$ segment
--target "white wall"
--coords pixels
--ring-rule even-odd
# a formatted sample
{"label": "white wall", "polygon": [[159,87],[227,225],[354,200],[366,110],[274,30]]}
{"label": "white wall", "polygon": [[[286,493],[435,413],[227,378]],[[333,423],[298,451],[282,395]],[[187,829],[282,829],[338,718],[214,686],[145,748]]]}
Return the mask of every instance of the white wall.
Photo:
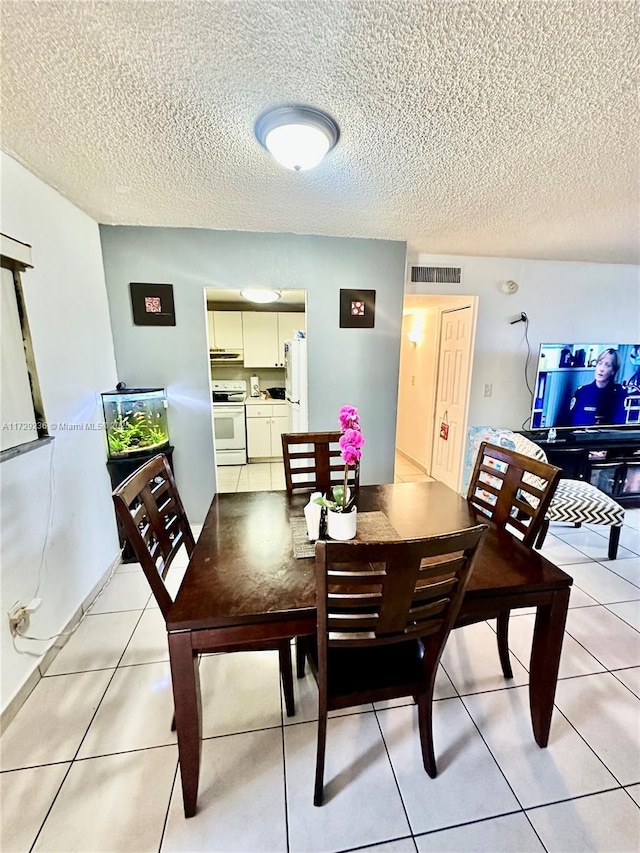
{"label": "white wall", "polygon": [[[626,342],[640,342],[640,268],[632,265],[600,264],[423,254],[411,260],[412,265],[462,266],[462,284],[455,285],[407,284],[406,293],[478,295],[479,299],[475,354],[472,377],[469,426],[488,425],[519,430],[530,414],[532,403],[523,378],[527,352],[524,323],[509,325],[523,310],[528,315],[531,355],[528,372],[530,386],[534,382],[539,342],[570,340],[608,340]],[[500,286],[507,280],[517,281],[519,288],[515,295],[505,295]],[[484,383],[492,384],[492,396],[483,397]]]}
{"label": "white wall", "polygon": [[[52,644],[11,639],[5,613],[16,600],[29,601],[40,584],[41,608],[31,617],[30,634],[47,637],[61,630],[118,555],[119,548],[106,468],[105,436],[101,430],[51,429],[55,441],[45,446],[0,464],[1,611],[2,706],[3,710],[34,669],[42,652]],[[62,422],[80,424],[103,421],[99,392],[115,387],[115,364],[97,223],[6,155],[2,154],[2,232],[33,246],[34,269],[21,275],[45,412],[49,424]]]}
{"label": "white wall", "polygon": [[[240,289],[250,284],[307,291],[308,376],[309,380],[309,429],[316,430],[336,429],[339,408],[346,403],[358,407],[366,445],[362,460],[361,483],[385,483],[393,480],[396,408],[406,247],[404,242],[333,238],[284,234],[212,231],[202,229],[101,226],[101,237],[119,379],[131,387],[162,385],[167,388],[170,440],[173,445],[177,484],[192,524],[202,522],[215,490],[215,478],[204,288]],[[176,318],[176,327],[146,327],[133,325],[129,282],[173,283]],[[376,290],[375,328],[371,329],[339,328],[339,291],[344,287]]]}

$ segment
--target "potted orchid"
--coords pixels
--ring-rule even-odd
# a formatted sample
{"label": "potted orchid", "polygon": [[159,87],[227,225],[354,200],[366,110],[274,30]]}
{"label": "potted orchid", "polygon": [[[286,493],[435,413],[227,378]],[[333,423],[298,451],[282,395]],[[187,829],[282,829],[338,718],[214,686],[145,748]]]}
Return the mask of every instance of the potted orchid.
{"label": "potted orchid", "polygon": [[339,419],[342,432],[339,441],[342,458],[345,464],[343,484],[332,487],[332,500],[324,497],[317,498],[315,502],[327,508],[327,522],[328,534],[331,538],[343,540],[354,538],[356,531],[357,510],[354,504],[356,494],[351,495],[348,485],[348,478],[349,468],[358,464],[362,455],[362,451],[365,441],[361,431],[357,409],[351,406],[345,405],[339,410]]}

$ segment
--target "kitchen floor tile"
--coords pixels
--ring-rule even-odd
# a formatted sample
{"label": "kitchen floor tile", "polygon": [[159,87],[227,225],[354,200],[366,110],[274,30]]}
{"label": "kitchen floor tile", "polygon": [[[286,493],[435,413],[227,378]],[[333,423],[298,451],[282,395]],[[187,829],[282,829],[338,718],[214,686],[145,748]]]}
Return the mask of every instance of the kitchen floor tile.
{"label": "kitchen floor tile", "polygon": [[640,698],[640,667],[635,667],[633,668],[615,670],[612,674],[620,681],[635,695]]}
{"label": "kitchen floor tile", "polygon": [[[556,533],[564,542],[578,550],[592,559],[599,561],[607,560],[608,556],[608,537],[592,530],[584,529],[580,528],[561,533]],[[635,556],[633,552],[627,550],[623,547],[618,547],[617,559],[623,559]],[[606,528],[602,528],[603,532]]]}
{"label": "kitchen floor tile", "polygon": [[640,509],[636,508],[627,508],[625,512],[624,527],[628,526],[636,530],[640,530]]}
{"label": "kitchen floor tile", "polygon": [[3,771],[69,760],[73,759],[112,677],[114,670],[97,670],[91,672],[42,678],[0,738],[0,766]]}
{"label": "kitchen floor tile", "polygon": [[200,662],[200,674],[203,715],[203,738],[211,737],[272,727],[281,725],[282,720],[281,709],[278,653],[274,651],[238,652],[204,656]]}
{"label": "kitchen floor tile", "polygon": [[640,555],[640,530],[624,525],[621,531],[620,540],[620,545],[626,549],[632,551],[635,555]]}
{"label": "kitchen floor tile", "polygon": [[282,735],[280,729],[240,734],[207,740],[203,743],[197,814],[188,820],[184,817],[181,782],[179,771],[174,786],[167,824],[161,848],[162,853],[191,853],[216,850],[235,853],[286,851],[287,846]]}
{"label": "kitchen floor tile", "polygon": [[530,810],[527,815],[549,853],[584,853],[588,851],[598,851],[610,853],[636,853],[640,840],[640,810],[622,788],[582,798]]}
{"label": "kitchen floor tile", "polygon": [[625,788],[626,791],[633,800],[640,806],[640,785],[633,785]]}
{"label": "kitchen floor tile", "polygon": [[173,701],[169,665],[163,662],[121,668],[117,670],[82,744],[78,754],[79,759],[131,750],[142,749],[176,743],[176,735],[170,729],[173,712]]}
{"label": "kitchen floor tile", "polygon": [[612,561],[606,560],[601,560],[599,564],[631,583],[636,585],[640,585],[640,557],[634,557],[626,559],[617,559]]}
{"label": "kitchen floor tile", "polygon": [[[570,591],[570,595],[569,608],[592,606],[596,605],[600,602],[598,602],[584,591],[577,586],[573,585]],[[524,608],[523,610],[517,611],[520,613],[527,612]],[[566,567],[563,570],[570,574]],[[535,608],[531,608],[531,612],[535,612]]]}
{"label": "kitchen floor tile", "polygon": [[158,850],[167,809],[167,804],[177,765],[177,747],[165,747],[97,758],[74,762],[37,840],[33,851],[65,851],[119,853]]}
{"label": "kitchen floor tile", "polygon": [[416,853],[417,849],[413,838],[408,837],[372,846],[359,847],[356,853]]}
{"label": "kitchen floor tile", "polygon": [[438,774],[433,780],[424,770],[417,726],[417,706],[408,706],[376,712],[413,832],[417,834],[483,818],[504,814],[519,809],[519,805],[459,698],[434,702],[434,745]]}
{"label": "kitchen floor tile", "polygon": [[61,763],[35,768],[12,771],[0,774],[0,837],[4,853],[30,850],[69,767],[70,763]]}
{"label": "kitchen floor tile", "polygon": [[481,691],[510,688],[517,685],[528,683],[528,672],[516,659],[512,660],[513,679],[504,679],[498,655],[496,634],[485,621],[451,631],[442,658],[442,663],[457,692],[462,695]]}
{"label": "kitchen floor tile", "polygon": [[601,606],[569,610],[566,627],[566,632],[576,640],[608,670],[640,665],[640,635],[634,629],[604,607]]}
{"label": "kitchen floor tile", "polygon": [[557,685],[555,704],[622,785],[640,783],[640,700],[609,672],[562,681]]}
{"label": "kitchen floor tile", "polygon": [[150,596],[150,590],[149,585],[141,569],[139,574],[131,572],[114,574],[105,590],[95,601],[89,612],[93,615],[103,613],[130,610],[143,610]]}
{"label": "kitchen floor tile", "polygon": [[323,807],[314,807],[313,800],[317,728],[314,722],[285,727],[285,756],[290,849],[291,853],[310,853],[335,851],[379,843],[410,834],[407,821],[375,715],[371,712],[333,718],[328,723]]}
{"label": "kitchen floor tile", "polygon": [[416,838],[418,853],[473,853],[496,853],[496,851],[513,851],[519,853],[545,853],[545,849],[523,813],[516,813],[425,835]]}
{"label": "kitchen floor tile", "polygon": [[594,562],[571,565],[566,565],[562,568],[573,578],[576,585],[599,603],[604,604],[615,602],[636,600],[640,599],[640,586],[630,583],[600,564]]}
{"label": "kitchen floor tile", "polygon": [[63,674],[116,667],[128,643],[141,616],[141,612],[136,610],[102,614],[88,614],[48,668],[45,677]]}
{"label": "kitchen floor tile", "polygon": [[589,562],[590,558],[585,554],[565,542],[557,537],[548,535],[545,539],[544,544],[540,552],[551,562],[558,566],[563,566],[583,562]]}
{"label": "kitchen floor tile", "polygon": [[[565,633],[563,644],[558,677],[562,679],[592,673],[602,672],[606,669],[576,641],[569,635]],[[528,671],[529,667],[535,619],[535,615],[516,615],[512,614],[509,626],[509,649]]]}
{"label": "kitchen floor tile", "polygon": [[638,631],[640,631],[640,601],[630,601],[614,604],[607,604],[606,608],[618,616]]}
{"label": "kitchen floor tile", "polygon": [[159,608],[147,608],[143,613],[124,652],[120,665],[125,666],[169,660],[168,646],[166,625]]}
{"label": "kitchen floor tile", "polygon": [[[305,677],[299,679],[294,676],[294,695],[296,711],[294,716],[288,718],[284,712],[284,725],[294,725],[298,723],[314,721],[318,719],[318,689],[314,678],[307,664]],[[373,711],[373,706],[369,703],[329,712],[329,717],[333,717]],[[281,703],[284,708],[284,698]]]}
{"label": "kitchen floor tile", "polygon": [[[618,784],[611,774],[562,715],[556,711],[553,715],[548,747],[541,749],[534,740],[529,707],[528,688],[517,688],[512,690],[480,694],[462,698],[466,707],[522,806],[526,808],[614,787]],[[596,676],[582,676],[586,679]]]}

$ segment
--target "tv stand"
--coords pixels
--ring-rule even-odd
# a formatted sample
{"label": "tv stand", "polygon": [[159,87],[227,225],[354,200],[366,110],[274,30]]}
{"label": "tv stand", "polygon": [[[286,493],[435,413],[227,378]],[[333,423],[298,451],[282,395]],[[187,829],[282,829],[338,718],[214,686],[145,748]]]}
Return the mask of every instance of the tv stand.
{"label": "tv stand", "polygon": [[520,431],[524,435],[543,449],[550,463],[560,467],[564,478],[584,480],[599,488],[624,506],[640,506],[640,430],[593,429],[584,430],[559,430],[554,441],[548,441],[548,431]]}

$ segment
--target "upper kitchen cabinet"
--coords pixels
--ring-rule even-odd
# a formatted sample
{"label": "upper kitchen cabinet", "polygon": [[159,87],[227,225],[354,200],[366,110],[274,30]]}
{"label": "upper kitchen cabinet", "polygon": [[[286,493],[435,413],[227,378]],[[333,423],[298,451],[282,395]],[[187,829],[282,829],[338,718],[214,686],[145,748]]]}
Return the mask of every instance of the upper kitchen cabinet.
{"label": "upper kitchen cabinet", "polygon": [[292,338],[295,330],[304,329],[305,317],[304,312],[242,312],[242,319],[244,350],[244,367],[271,367],[284,368],[284,342]]}
{"label": "upper kitchen cabinet", "polygon": [[210,348],[237,350],[243,350],[243,335],[242,312],[238,311],[207,311],[209,342]]}

